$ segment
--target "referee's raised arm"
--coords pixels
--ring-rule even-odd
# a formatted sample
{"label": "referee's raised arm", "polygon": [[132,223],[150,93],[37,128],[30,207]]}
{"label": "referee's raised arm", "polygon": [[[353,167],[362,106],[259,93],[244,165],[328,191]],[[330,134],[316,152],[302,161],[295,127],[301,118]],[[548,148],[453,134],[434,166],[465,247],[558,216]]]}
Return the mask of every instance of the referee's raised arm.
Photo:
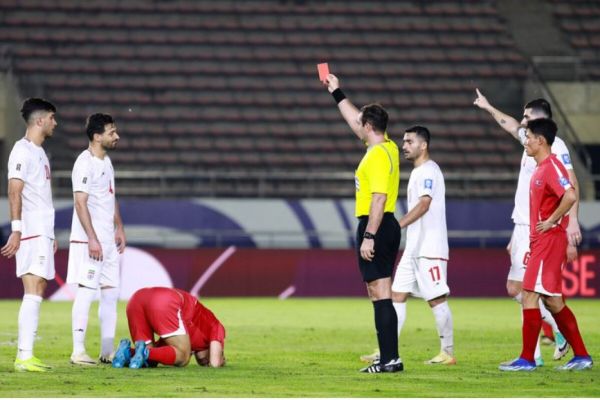
{"label": "referee's raised arm", "polygon": [[328,90],[332,95],[337,104],[342,115],[350,127],[359,139],[364,140],[363,134],[360,129],[361,125],[359,119],[360,112],[346,97],[339,86],[339,80],[334,74],[329,74],[325,82]]}
{"label": "referee's raised arm", "polygon": [[355,215],[358,220],[356,232],[356,245],[358,266],[366,286],[368,295],[373,304],[376,330],[380,356],[373,364],[359,371],[365,373],[378,373],[401,372],[404,367],[398,353],[397,316],[391,297],[391,278],[400,243],[401,229],[394,215],[398,192],[399,180],[399,151],[397,146],[386,134],[388,119],[388,113],[381,105],[373,103],[364,106],[359,110],[349,101],[339,87],[339,80],[335,75],[327,74],[324,83],[336,102],[343,117],[358,138],[366,144],[365,152],[355,170]]}

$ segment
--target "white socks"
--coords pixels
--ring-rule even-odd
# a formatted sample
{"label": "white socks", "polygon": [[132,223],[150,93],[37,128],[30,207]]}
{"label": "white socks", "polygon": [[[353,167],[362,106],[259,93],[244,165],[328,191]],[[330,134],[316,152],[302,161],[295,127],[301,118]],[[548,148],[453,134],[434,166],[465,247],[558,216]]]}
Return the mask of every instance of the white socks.
{"label": "white socks", "polygon": [[398,327],[397,332],[399,337],[403,326],[406,319],[406,302],[402,303],[397,302],[393,302],[393,305],[397,315],[398,323]]}
{"label": "white socks", "polygon": [[550,311],[546,308],[541,299],[540,300],[540,310],[542,317],[543,321],[549,323],[552,328],[553,332],[559,332],[559,330],[555,320]]}
{"label": "white socks", "polygon": [[439,304],[432,308],[436,323],[437,330],[441,341],[441,350],[452,356],[453,354],[453,323],[452,314],[447,302],[447,301]]}
{"label": "white socks", "polygon": [[85,337],[87,326],[90,307],[95,298],[96,293],[96,289],[93,289],[79,285],[72,309],[72,319],[73,341],[73,354],[85,353]]}
{"label": "white socks", "polygon": [[101,295],[98,313],[101,331],[101,356],[107,357],[114,351],[114,342],[117,320],[117,304],[119,296],[119,289],[111,287],[109,288],[101,289]]}
{"label": "white socks", "polygon": [[520,291],[519,294],[514,297],[515,302],[516,301],[520,304],[522,304],[522,294]]}
{"label": "white socks", "polygon": [[[453,323],[452,314],[447,302],[444,302],[432,308],[431,308],[435,318],[437,331],[441,341],[441,350],[453,356]],[[406,302],[402,303],[394,302],[393,305],[396,311],[398,319],[398,334],[399,336],[406,319]]]}
{"label": "white socks", "polygon": [[18,346],[17,359],[26,360],[33,357],[33,348],[34,342],[37,332],[39,317],[40,306],[42,301],[42,297],[31,294],[24,294],[18,317]]}

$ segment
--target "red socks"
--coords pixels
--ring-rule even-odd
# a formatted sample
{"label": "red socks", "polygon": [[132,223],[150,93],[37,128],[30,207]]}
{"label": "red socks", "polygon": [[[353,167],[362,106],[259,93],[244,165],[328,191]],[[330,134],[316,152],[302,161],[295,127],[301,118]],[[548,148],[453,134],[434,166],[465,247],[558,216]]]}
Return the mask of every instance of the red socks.
{"label": "red socks", "polygon": [[535,349],[542,324],[542,317],[539,309],[534,308],[532,309],[523,309],[523,325],[522,329],[523,349],[520,357],[532,362],[535,362],[534,357]]}
{"label": "red socks", "polygon": [[544,321],[543,320],[542,327],[543,331],[543,335],[553,340],[554,340],[554,333],[553,333],[551,325]]}
{"label": "red socks", "polygon": [[164,365],[174,365],[176,358],[176,352],[174,347],[170,346],[164,346],[160,347],[153,347],[149,348],[149,353],[148,358],[150,361],[154,361],[160,363]]}
{"label": "red socks", "polygon": [[578,328],[577,322],[575,317],[571,310],[566,306],[558,313],[553,315],[559,329],[573,349],[573,351],[576,356],[589,356]]}

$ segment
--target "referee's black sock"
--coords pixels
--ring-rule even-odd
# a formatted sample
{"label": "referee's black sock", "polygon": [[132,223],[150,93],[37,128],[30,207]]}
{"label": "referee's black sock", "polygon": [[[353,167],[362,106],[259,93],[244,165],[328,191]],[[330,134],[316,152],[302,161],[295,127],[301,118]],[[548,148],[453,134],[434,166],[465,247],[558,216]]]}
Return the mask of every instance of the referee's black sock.
{"label": "referee's black sock", "polygon": [[375,318],[375,324],[380,352],[380,361],[381,365],[388,363],[390,361],[399,357],[398,350],[398,346],[397,323],[398,325],[397,315],[391,299],[385,299],[373,302]]}

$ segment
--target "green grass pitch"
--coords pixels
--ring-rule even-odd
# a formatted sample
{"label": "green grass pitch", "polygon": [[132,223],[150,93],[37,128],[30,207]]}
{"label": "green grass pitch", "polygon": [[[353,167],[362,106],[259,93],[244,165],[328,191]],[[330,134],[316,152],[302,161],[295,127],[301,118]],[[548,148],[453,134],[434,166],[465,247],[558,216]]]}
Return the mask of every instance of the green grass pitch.
{"label": "green grass pitch", "polygon": [[[531,373],[503,373],[498,370],[498,363],[516,357],[520,351],[520,318],[517,303],[508,299],[450,299],[450,305],[454,314],[455,344],[458,365],[446,367],[424,365],[423,361],[437,354],[439,344],[432,314],[423,300],[409,300],[407,320],[400,341],[406,371],[396,374],[367,375],[356,372],[364,365],[358,359],[360,354],[371,352],[376,345],[371,304],[367,299],[300,299],[234,298],[230,299],[205,299],[205,304],[215,312],[227,328],[226,354],[229,364],[223,369],[200,368],[195,363],[180,369],[169,367],[138,370],[71,366],[68,361],[71,349],[70,319],[71,303],[43,303],[35,354],[55,368],[50,374],[13,373],[19,301],[0,301],[0,397],[596,397],[600,396],[600,365],[590,371],[562,372],[553,370],[559,363],[551,360],[552,347],[542,347],[546,366]],[[570,300],[590,353],[600,361],[600,302],[596,300]],[[91,312],[87,344],[88,352],[96,357],[100,346],[95,304]],[[123,302],[120,306],[117,339],[128,336]]]}

